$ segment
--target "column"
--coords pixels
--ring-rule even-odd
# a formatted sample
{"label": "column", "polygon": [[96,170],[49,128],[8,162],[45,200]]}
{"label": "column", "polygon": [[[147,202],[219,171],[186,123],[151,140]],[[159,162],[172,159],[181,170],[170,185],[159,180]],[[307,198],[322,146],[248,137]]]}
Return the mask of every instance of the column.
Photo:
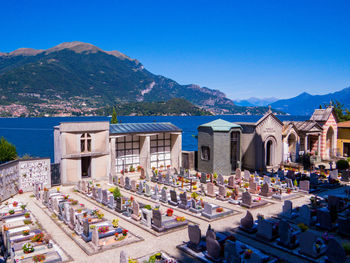
{"label": "column", "polygon": [[150,135],[140,135],[140,164],[145,170],[149,170],[151,168],[150,159],[151,150],[150,149]]}
{"label": "column", "polygon": [[308,151],[308,135],[305,136],[304,145],[304,150],[306,154]]}
{"label": "column", "polygon": [[318,138],[318,146],[317,144],[318,157],[322,156],[321,155],[321,136],[319,133]]}
{"label": "column", "polygon": [[110,166],[109,183],[112,184],[113,182],[113,178],[116,174],[116,139],[114,136],[110,141]]}
{"label": "column", "polygon": [[179,170],[182,164],[182,135],[181,133],[179,134],[171,134],[171,159],[172,167],[177,168],[175,169]]}

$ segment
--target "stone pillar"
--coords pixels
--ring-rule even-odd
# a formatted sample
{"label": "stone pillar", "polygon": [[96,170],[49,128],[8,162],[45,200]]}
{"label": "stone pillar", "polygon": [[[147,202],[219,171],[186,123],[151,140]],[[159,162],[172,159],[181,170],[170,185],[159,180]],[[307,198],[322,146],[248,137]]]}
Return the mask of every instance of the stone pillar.
{"label": "stone pillar", "polygon": [[150,152],[151,154],[150,147],[150,135],[140,135],[140,164],[145,170],[145,171],[150,169],[151,168],[150,159]]}
{"label": "stone pillar", "polygon": [[111,182],[109,183],[113,183],[113,178],[116,174],[116,138],[111,138],[110,143],[110,172],[109,177],[111,177],[109,181]]}
{"label": "stone pillar", "polygon": [[304,145],[304,150],[306,154],[308,151],[308,135],[305,136]]}
{"label": "stone pillar", "polygon": [[179,134],[171,134],[171,159],[172,167],[177,168],[175,169],[179,170],[182,164],[182,135],[181,133]]}
{"label": "stone pillar", "polygon": [[318,138],[318,146],[317,144],[318,157],[322,156],[321,155],[321,136],[319,133]]}

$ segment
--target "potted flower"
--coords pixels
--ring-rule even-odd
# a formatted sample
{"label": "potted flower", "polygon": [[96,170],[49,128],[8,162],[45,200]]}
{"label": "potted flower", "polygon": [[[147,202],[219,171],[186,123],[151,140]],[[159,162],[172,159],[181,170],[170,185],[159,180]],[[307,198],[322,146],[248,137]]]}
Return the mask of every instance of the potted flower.
{"label": "potted flower", "polygon": [[21,194],[23,194],[23,190],[21,189],[19,189],[18,193]]}
{"label": "potted flower", "polygon": [[117,228],[119,224],[119,219],[113,219],[112,224],[114,228]]}
{"label": "potted flower", "polygon": [[30,217],[30,213],[28,212],[27,211],[24,215],[25,218],[29,218]]}
{"label": "potted flower", "polygon": [[290,189],[292,188],[287,188],[287,194],[290,194],[292,190]]}
{"label": "potted flower", "polygon": [[219,213],[223,212],[223,208],[222,207],[218,207],[216,210],[217,213]]}
{"label": "potted flower", "polygon": [[15,201],[12,203],[13,207],[17,207],[18,203],[18,202]]}
{"label": "potted flower", "polygon": [[38,262],[44,262],[44,261],[46,258],[44,254],[41,254],[33,256],[33,261],[37,263]]}
{"label": "potted flower", "polygon": [[28,236],[30,232],[29,230],[23,230],[22,233],[23,236]]}
{"label": "potted flower", "polygon": [[303,223],[299,223],[298,226],[301,231],[302,232],[306,232],[304,231],[308,230],[308,226],[307,226]]}
{"label": "potted flower", "polygon": [[38,243],[43,241],[44,235],[43,233],[40,233],[35,235],[31,238],[32,243],[33,242],[38,242]]}
{"label": "potted flower", "polygon": [[169,208],[167,210],[167,216],[170,217],[173,215],[173,209]]}
{"label": "potted flower", "polygon": [[124,229],[122,230],[122,234],[124,237],[127,236],[128,230]]}
{"label": "potted flower", "polygon": [[22,248],[23,252],[26,254],[28,254],[34,252],[34,246],[30,243],[25,243]]}
{"label": "potted flower", "polygon": [[9,214],[12,215],[16,212],[13,210],[9,210]]}
{"label": "potted flower", "polygon": [[21,206],[20,206],[22,210],[26,210],[25,209],[27,205],[22,204]]}
{"label": "potted flower", "polygon": [[24,221],[23,219],[23,223],[26,225],[32,224],[32,220],[28,219],[25,219]]}

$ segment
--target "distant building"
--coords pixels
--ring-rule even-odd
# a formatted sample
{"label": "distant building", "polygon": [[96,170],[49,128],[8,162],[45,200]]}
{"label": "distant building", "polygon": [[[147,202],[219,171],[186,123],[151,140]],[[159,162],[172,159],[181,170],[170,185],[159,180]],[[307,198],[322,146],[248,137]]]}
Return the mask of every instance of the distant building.
{"label": "distant building", "polygon": [[337,144],[337,149],[340,156],[346,157],[350,157],[350,121],[344,121],[346,122],[342,122],[338,123]]}
{"label": "distant building", "polygon": [[255,123],[232,123],[220,119],[198,126],[198,170],[201,172],[215,172],[225,174],[231,174],[238,168],[254,170],[278,168],[282,161],[282,133],[283,123],[270,111]]}
{"label": "distant building", "polygon": [[71,184],[75,183],[83,178],[100,179],[106,179],[124,170],[129,170],[132,166],[135,170],[139,166],[147,169],[164,167],[168,165],[179,169],[181,162],[182,140],[182,130],[170,123],[131,123],[109,124],[109,122],[67,122],[55,127],[54,131],[55,163],[60,163],[61,180],[62,184]]}
{"label": "distant building", "polygon": [[283,137],[283,161],[290,161],[294,162],[298,155],[304,153],[310,153],[317,156],[319,160],[328,160],[337,155],[337,121],[333,106],[325,109],[316,109],[310,119],[306,121],[296,121],[284,122]]}

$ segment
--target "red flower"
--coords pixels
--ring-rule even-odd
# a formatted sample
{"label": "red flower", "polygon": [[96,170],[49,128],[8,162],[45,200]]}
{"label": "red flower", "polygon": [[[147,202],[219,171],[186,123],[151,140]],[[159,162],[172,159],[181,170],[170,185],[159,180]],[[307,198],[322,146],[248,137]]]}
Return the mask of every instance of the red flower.
{"label": "red flower", "polygon": [[21,188],[18,192],[19,194],[23,194],[23,190]]}

